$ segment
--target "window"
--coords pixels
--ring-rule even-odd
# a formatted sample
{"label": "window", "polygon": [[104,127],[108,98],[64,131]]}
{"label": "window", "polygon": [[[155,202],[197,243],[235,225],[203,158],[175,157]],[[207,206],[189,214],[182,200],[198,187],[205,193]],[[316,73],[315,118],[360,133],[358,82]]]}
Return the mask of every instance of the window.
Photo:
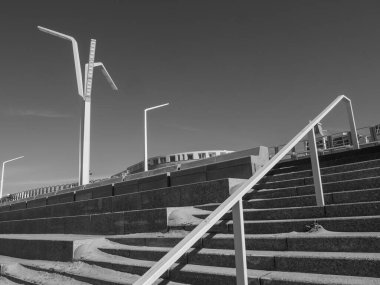
{"label": "window", "polygon": [[209,157],[215,157],[216,155],[216,153],[214,152],[210,152],[209,155]]}
{"label": "window", "polygon": [[165,157],[161,157],[160,160],[161,165],[162,163],[166,163],[166,158]]}
{"label": "window", "polygon": [[173,155],[174,156],[170,156],[170,162],[175,162],[175,156]]}
{"label": "window", "polygon": [[206,158],[206,154],[204,153],[198,153],[199,159],[201,159]]}
{"label": "window", "polygon": [[193,154],[188,154],[188,160],[193,160]]}

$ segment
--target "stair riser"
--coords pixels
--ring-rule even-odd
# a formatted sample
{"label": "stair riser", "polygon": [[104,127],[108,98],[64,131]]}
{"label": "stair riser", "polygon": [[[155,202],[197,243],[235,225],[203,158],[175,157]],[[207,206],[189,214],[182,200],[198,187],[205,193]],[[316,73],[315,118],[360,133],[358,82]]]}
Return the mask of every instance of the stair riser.
{"label": "stair riser", "polygon": [[[52,269],[42,269],[38,267],[32,266],[34,265],[23,265],[27,268],[34,270],[36,270],[36,273],[40,271],[44,272],[53,273],[61,275],[74,279],[78,281],[83,282],[94,285],[120,285],[120,283],[110,282],[103,280],[96,279],[78,275],[72,274],[65,272],[57,272]],[[32,284],[35,285],[35,283]]]}
{"label": "stair riser", "polygon": [[2,277],[3,276],[11,282],[14,282],[15,284],[32,285],[36,285],[35,283],[27,282],[29,281],[22,280],[19,278],[12,276],[11,275],[2,273]]}
{"label": "stair riser", "polygon": [[75,234],[120,234],[144,232],[167,231],[167,213],[166,209],[154,209],[152,210],[147,210],[123,212],[103,214],[83,216],[53,218],[26,220],[0,222],[0,234],[44,234],[48,233]]}
{"label": "stair riser", "polygon": [[[217,285],[221,284],[232,285],[236,285],[236,277],[229,275],[224,275],[208,274],[203,272],[199,272],[193,271],[189,272],[181,270],[183,265],[180,264],[170,270],[169,275],[165,274],[165,275],[161,277],[173,281],[181,282],[189,284],[197,284],[201,285],[206,284]],[[92,264],[106,268],[128,273],[141,275],[146,272],[150,268],[140,266],[120,265],[103,262],[83,261],[89,264]],[[249,280],[249,284],[260,285],[259,280],[255,279],[256,280]]]}

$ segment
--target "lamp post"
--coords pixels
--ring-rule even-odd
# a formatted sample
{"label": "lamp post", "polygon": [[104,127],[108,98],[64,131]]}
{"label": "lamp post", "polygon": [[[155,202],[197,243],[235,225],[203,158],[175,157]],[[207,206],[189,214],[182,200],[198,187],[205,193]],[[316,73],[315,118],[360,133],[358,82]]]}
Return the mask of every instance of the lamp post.
{"label": "lamp post", "polygon": [[53,30],[38,26],[38,29],[43,32],[71,41],[73,50],[74,59],[76,76],[78,92],[79,96],[83,99],[83,103],[81,107],[80,122],[79,156],[79,185],[84,185],[89,183],[90,161],[90,136],[91,114],[91,97],[93,73],[94,67],[101,67],[103,73],[110,84],[112,89],[117,90],[117,88],[111,77],[104,66],[101,62],[95,62],[95,56],[96,40],[92,39],[90,45],[89,61],[85,66],[85,83],[83,87],[81,67],[77,42],[73,37],[57,32]]}
{"label": "lamp post", "polygon": [[144,110],[144,171],[148,171],[148,155],[147,138],[147,112],[151,110],[155,109],[169,105],[169,103],[165,103],[167,104],[164,104],[148,108]]}
{"label": "lamp post", "polygon": [[4,176],[4,172],[5,164],[12,161],[23,158],[25,156],[19,156],[21,157],[14,158],[3,162],[2,167],[1,181],[0,190],[0,198],[4,197],[3,196],[3,186]]}

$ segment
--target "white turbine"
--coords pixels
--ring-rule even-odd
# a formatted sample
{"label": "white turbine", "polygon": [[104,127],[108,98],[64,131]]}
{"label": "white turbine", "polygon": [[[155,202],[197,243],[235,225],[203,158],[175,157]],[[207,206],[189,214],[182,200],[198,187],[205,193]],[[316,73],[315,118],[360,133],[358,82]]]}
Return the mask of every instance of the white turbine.
{"label": "white turbine", "polygon": [[71,41],[72,45],[74,58],[76,77],[78,89],[78,94],[83,98],[83,104],[81,107],[80,137],[79,158],[79,185],[84,185],[89,183],[90,161],[90,137],[91,115],[91,97],[93,73],[94,67],[101,67],[103,73],[113,89],[117,91],[117,87],[104,66],[101,62],[94,62],[95,56],[96,40],[92,39],[90,45],[89,62],[85,64],[85,84],[83,84],[82,74],[77,41],[73,37],[57,32],[53,30],[38,26],[39,30],[52,35]]}

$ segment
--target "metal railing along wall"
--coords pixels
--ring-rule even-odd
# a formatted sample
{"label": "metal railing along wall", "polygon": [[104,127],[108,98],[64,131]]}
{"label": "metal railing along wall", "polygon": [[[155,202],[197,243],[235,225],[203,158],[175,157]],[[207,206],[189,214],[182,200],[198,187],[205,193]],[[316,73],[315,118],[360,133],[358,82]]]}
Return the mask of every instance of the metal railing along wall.
{"label": "metal railing along wall", "polygon": [[[52,193],[52,195],[57,192],[68,189],[77,190],[83,189],[86,187],[82,186],[78,186],[78,182],[74,182],[74,183],[65,184],[52,186],[47,186],[39,188],[27,190],[21,192],[10,194],[1,198],[0,201],[0,205],[7,202],[11,202],[24,199],[35,198],[38,196]],[[109,179],[111,179],[108,177],[106,178],[101,178],[93,180],[92,179],[88,185],[87,183],[87,187],[91,187],[92,184],[95,183]]]}
{"label": "metal railing along wall", "polygon": [[234,239],[236,272],[237,284],[242,285],[248,284],[244,227],[243,207],[242,200],[243,196],[249,192],[255,184],[259,182],[293,147],[307,135],[312,143],[310,145],[311,160],[317,200],[317,205],[324,206],[322,183],[321,182],[317,150],[315,140],[314,126],[318,123],[337,105],[343,100],[346,104],[353,145],[354,150],[359,148],[355,123],[352,107],[350,99],[343,95],[339,96],[318,115],[272,158],[249,179],[245,182],[237,186],[231,191],[231,195],[180,242],[173,248],[141,277],[133,285],[148,285],[152,284],[162,275],[206,233],[212,227],[232,208]]}
{"label": "metal railing along wall", "polygon": [[[338,132],[327,135],[318,136],[316,139],[317,148],[320,155],[329,154],[342,151],[348,150],[352,148],[351,133],[350,131],[341,131],[343,132]],[[359,145],[363,147],[367,145],[371,146],[373,145],[380,144],[380,125],[373,126],[360,127],[357,130]],[[308,139],[303,139],[294,147],[292,149],[283,159],[293,160],[309,156]],[[271,158],[280,151],[286,144],[269,147],[269,152]]]}

